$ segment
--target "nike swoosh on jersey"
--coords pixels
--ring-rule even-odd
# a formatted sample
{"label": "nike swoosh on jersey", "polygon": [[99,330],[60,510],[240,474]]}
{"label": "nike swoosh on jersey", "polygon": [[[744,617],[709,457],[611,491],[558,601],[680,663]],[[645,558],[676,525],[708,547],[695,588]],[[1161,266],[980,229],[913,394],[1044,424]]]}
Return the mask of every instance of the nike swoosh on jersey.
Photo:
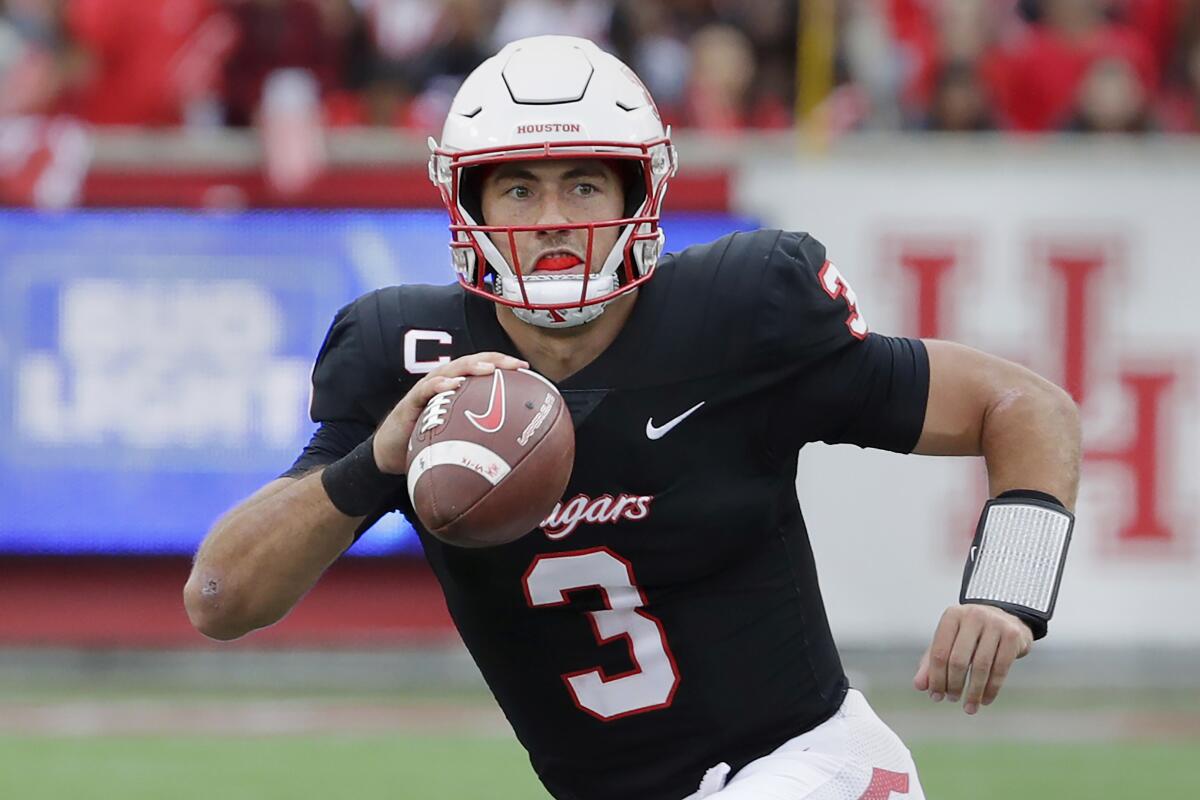
{"label": "nike swoosh on jersey", "polygon": [[691,408],[660,426],[655,426],[652,417],[647,421],[645,433],[650,440],[656,440],[661,438],[692,414],[703,406],[706,401],[702,401]]}

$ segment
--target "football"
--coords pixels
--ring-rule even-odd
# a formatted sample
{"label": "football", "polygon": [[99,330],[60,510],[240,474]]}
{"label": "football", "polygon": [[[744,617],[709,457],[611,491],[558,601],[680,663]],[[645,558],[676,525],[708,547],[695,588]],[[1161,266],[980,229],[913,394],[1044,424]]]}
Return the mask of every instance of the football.
{"label": "football", "polygon": [[573,467],[575,445],[573,423],[561,395],[550,381],[530,370],[497,370],[490,375],[468,377],[458,388],[433,396],[418,419],[409,442],[407,484],[415,512],[428,532],[446,543],[464,547],[485,547],[508,543],[535,529],[551,512],[565,490]]}

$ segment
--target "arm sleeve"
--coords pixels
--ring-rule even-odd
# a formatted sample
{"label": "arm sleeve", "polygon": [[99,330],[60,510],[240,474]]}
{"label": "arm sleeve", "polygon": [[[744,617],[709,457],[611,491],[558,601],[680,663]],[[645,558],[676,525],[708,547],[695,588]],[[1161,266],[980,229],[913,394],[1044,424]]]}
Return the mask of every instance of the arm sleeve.
{"label": "arm sleeve", "polygon": [[781,234],[771,258],[768,304],[773,340],[764,348],[789,374],[782,387],[774,430],[788,431],[788,445],[797,448],[808,442],[845,443],[900,452],[911,452],[923,428],[929,384],[928,356],[922,341],[869,333],[856,296],[843,275],[827,260],[825,248],[808,234]]}

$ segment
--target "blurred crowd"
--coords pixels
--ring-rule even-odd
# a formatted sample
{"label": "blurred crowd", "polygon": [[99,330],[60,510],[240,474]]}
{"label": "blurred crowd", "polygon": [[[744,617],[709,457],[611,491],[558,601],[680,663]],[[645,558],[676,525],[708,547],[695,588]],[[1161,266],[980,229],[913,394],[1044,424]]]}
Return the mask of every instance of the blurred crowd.
{"label": "blurred crowd", "polygon": [[876,127],[967,131],[980,130],[1107,132],[1200,132],[1200,3],[1195,0],[887,0],[883,2],[850,2],[845,7],[854,9],[841,30],[840,63],[845,80],[832,97],[848,124]]}
{"label": "blurred crowd", "polygon": [[833,129],[1200,132],[1200,0],[0,0],[0,116],[70,114],[97,125],[214,127],[254,125],[268,108],[314,109],[326,126],[397,126],[430,133],[437,132],[450,99],[465,75],[508,40],[534,34],[563,33],[589,37],[622,57],[645,81],[667,120],[676,126],[721,132],[752,128],[785,128],[794,124],[800,72],[817,74],[816,109]]}

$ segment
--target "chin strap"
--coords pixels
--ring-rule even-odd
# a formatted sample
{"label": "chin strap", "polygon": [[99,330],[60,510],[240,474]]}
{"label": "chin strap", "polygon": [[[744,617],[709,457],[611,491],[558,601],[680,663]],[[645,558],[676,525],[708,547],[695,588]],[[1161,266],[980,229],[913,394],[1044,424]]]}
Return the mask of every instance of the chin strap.
{"label": "chin strap", "polygon": [[[533,275],[523,277],[524,295],[521,284],[516,280],[506,281],[498,276],[495,281],[495,292],[505,299],[523,303],[527,297],[529,303],[536,305],[555,305],[579,300],[583,295],[584,288],[582,275]],[[594,303],[587,305],[552,310],[512,307],[514,315],[523,322],[543,328],[567,328],[579,326],[592,321],[602,314],[608,303]],[[594,276],[589,277],[587,284],[587,298],[600,297],[616,290],[616,279],[614,275]]]}

